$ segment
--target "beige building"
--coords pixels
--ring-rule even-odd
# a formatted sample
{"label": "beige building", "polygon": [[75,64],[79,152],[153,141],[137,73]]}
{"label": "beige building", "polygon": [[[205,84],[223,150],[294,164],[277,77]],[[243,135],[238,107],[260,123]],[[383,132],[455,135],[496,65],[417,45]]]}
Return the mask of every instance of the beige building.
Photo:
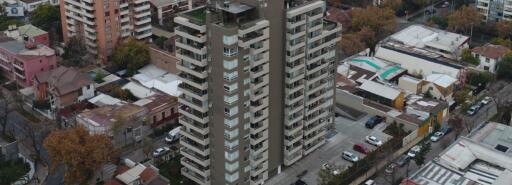
{"label": "beige building", "polygon": [[179,97],[180,123],[184,126],[181,133],[182,175],[202,185],[219,184],[262,184],[271,177],[281,172],[282,167],[289,166],[321,146],[325,141],[326,127],[333,122],[334,81],[336,56],[335,49],[340,39],[341,26],[324,19],[325,2],[318,0],[301,2],[297,1],[269,1],[242,0],[238,1],[211,1],[209,5],[188,11],[175,18],[177,39],[176,44],[177,67],[182,83],[178,87],[183,94]]}
{"label": "beige building", "polygon": [[108,57],[117,43],[129,37],[133,37],[139,40],[149,40],[152,34],[151,27],[151,13],[149,0],[127,0],[105,1],[81,0],[60,0],[61,19],[64,41],[67,42],[71,37],[76,36],[83,40],[87,48],[87,51],[97,57],[101,62],[105,63]]}

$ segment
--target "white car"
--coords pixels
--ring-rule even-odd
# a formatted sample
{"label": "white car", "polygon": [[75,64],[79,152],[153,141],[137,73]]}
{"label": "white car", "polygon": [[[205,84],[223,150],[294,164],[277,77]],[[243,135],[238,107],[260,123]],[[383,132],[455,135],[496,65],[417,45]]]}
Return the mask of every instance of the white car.
{"label": "white car", "polygon": [[364,184],[365,185],[376,185],[375,181],[370,179],[371,180],[367,180]]}
{"label": "white car", "polygon": [[336,167],[327,163],[326,163],[322,165],[322,169],[327,170],[333,174],[334,175],[339,175],[341,172],[341,170],[336,168]]}
{"label": "white car", "polygon": [[409,150],[410,151],[406,154],[410,157],[413,158],[421,151],[421,146],[417,145],[415,146]]}
{"label": "white car", "polygon": [[342,154],[342,158],[351,162],[357,162],[359,160],[358,156],[357,156],[354,154],[350,152],[344,151]]}
{"label": "white car", "polygon": [[374,136],[366,136],[366,142],[368,142],[368,143],[376,146],[380,146],[384,143],[382,141],[378,139]]}
{"label": "white car", "polygon": [[436,142],[440,140],[444,135],[444,133],[442,132],[435,132],[430,138],[430,139],[432,142]]}
{"label": "white car", "polygon": [[168,147],[160,147],[162,148],[157,148],[153,153],[153,157],[159,157],[169,152],[170,152],[170,148]]}
{"label": "white car", "polygon": [[492,100],[492,98],[488,96],[484,97],[481,101],[481,103],[485,105],[489,104]]}

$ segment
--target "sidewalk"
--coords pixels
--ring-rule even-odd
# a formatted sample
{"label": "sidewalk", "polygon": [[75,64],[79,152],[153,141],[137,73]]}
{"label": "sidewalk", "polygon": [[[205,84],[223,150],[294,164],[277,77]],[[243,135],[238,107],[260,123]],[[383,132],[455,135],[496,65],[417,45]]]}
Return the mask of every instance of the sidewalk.
{"label": "sidewalk", "polygon": [[[45,181],[47,176],[48,176],[49,168],[45,165],[41,164],[41,162],[39,162],[35,167],[35,172],[33,177],[29,183],[27,184],[32,185],[40,185],[44,184]],[[31,157],[32,152],[26,147],[25,146],[21,140],[18,144],[19,152],[24,156],[31,158]],[[32,160],[33,162],[33,159],[29,159]]]}
{"label": "sidewalk", "polygon": [[350,183],[350,185],[357,185],[361,184],[367,179],[373,176],[378,170],[384,168],[386,164],[387,165],[389,161],[391,161],[396,158],[397,158],[403,153],[407,151],[412,147],[421,141],[424,138],[418,137],[404,147],[401,148],[395,152],[391,155],[388,156],[379,163],[374,167],[370,168],[365,174],[359,177]]}

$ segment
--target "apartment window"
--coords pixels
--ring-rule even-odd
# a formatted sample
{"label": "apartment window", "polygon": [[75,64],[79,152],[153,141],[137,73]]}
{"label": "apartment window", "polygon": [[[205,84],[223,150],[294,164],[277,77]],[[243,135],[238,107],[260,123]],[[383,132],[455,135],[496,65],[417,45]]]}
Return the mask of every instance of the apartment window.
{"label": "apartment window", "polygon": [[223,38],[223,43],[226,45],[232,45],[238,42],[238,37],[237,35],[229,36],[224,35]]}
{"label": "apartment window", "polygon": [[223,63],[224,68],[228,70],[230,70],[236,68],[238,65],[238,61],[236,58],[235,60],[229,61],[224,60]]}
{"label": "apartment window", "polygon": [[236,107],[229,108],[225,108],[225,115],[228,116],[232,116],[238,114],[238,106],[234,106]]}
{"label": "apartment window", "polygon": [[224,98],[224,102],[229,105],[230,105],[238,101],[239,97],[238,98],[238,94],[233,95],[235,96],[226,96],[225,94]]}
{"label": "apartment window", "polygon": [[231,139],[233,139],[238,136],[239,132],[238,133],[238,129],[233,129],[235,130],[224,130],[224,136],[226,136],[226,138]]}
{"label": "apartment window", "polygon": [[227,57],[235,56],[238,52],[238,48],[224,48],[224,56],[229,56]]}
{"label": "apartment window", "polygon": [[225,154],[225,159],[229,161],[231,161],[235,160],[239,158],[239,153],[237,149],[236,151],[232,152],[230,152],[226,151]]}
{"label": "apartment window", "polygon": [[244,123],[244,130],[246,130],[250,128],[250,123],[246,123],[245,125]]}
{"label": "apartment window", "polygon": [[227,85],[225,84],[224,86],[225,92],[230,93],[238,89],[238,83],[232,83],[234,84]]}
{"label": "apartment window", "polygon": [[239,178],[239,176],[238,172],[236,172],[232,174],[226,173],[225,175],[225,179],[226,181],[231,183],[235,181]]}
{"label": "apartment window", "polygon": [[239,122],[239,119],[238,118],[230,119],[232,120],[228,119],[225,118],[224,122],[226,126],[228,126],[230,128],[237,126]]}
{"label": "apartment window", "polygon": [[251,89],[248,89],[244,90],[244,96],[249,96],[251,93]]}
{"label": "apartment window", "polygon": [[239,143],[238,139],[236,140],[235,140],[231,142],[230,142],[226,140],[225,141],[225,147],[231,150],[232,149],[233,149],[239,145]]}
{"label": "apartment window", "polygon": [[249,112],[245,112],[244,115],[244,119],[247,119],[251,117],[251,113]]}
{"label": "apartment window", "polygon": [[231,73],[225,72],[224,73],[224,79],[227,81],[231,81],[235,80],[238,76],[238,72],[236,71],[235,71]]}
{"label": "apartment window", "polygon": [[240,162],[236,161],[233,163],[225,162],[225,169],[230,172],[232,172],[238,169],[239,165],[239,163]]}
{"label": "apartment window", "polygon": [[250,83],[250,78],[246,78],[246,80],[245,78],[243,82],[244,84],[245,85],[246,85]]}
{"label": "apartment window", "polygon": [[490,61],[490,59],[489,58],[485,58],[486,63],[489,63]]}

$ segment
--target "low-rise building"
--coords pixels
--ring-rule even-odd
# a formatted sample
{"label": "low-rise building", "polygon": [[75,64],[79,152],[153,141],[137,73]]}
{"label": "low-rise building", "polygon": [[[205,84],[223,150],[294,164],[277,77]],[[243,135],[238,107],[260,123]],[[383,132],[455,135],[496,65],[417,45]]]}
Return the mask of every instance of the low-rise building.
{"label": "low-rise building", "polygon": [[143,136],[147,135],[148,128],[144,128],[144,119],[147,114],[147,110],[143,107],[128,103],[120,105],[108,105],[84,111],[76,116],[76,124],[83,126],[92,134],[105,134],[111,137],[114,148],[119,148],[142,140]]}
{"label": "low-rise building", "polygon": [[33,42],[38,44],[42,44],[49,47],[50,46],[49,33],[37,27],[30,24],[28,24],[18,27],[16,25],[12,25],[8,27],[8,30],[5,30],[4,33],[6,36],[17,40],[21,42],[23,42],[27,40],[28,39]]}
{"label": "low-rise building", "polygon": [[2,14],[9,17],[21,17],[25,16],[24,8],[22,3],[18,0],[0,0],[0,3],[4,3],[4,11],[6,12],[0,12],[0,14]]}
{"label": "low-rise building", "polygon": [[178,118],[178,99],[179,98],[164,94],[156,94],[145,98],[141,99],[133,103],[134,104],[143,107],[147,109],[146,122],[150,124],[153,127],[157,126],[167,121]]}
{"label": "low-rise building", "polygon": [[145,165],[143,164],[136,164],[130,167],[126,166],[119,166],[116,171],[116,175],[115,178],[109,180],[104,183],[104,185],[168,185],[170,184],[168,179],[164,177],[159,174],[159,169],[154,166],[150,164]]}
{"label": "low-rise building", "polygon": [[408,181],[419,184],[440,185],[452,185],[456,184],[463,185],[471,185],[475,184],[482,185],[509,185],[512,180],[512,156],[510,135],[512,135],[512,127],[503,124],[491,122],[479,127],[469,135],[461,137],[442,152],[439,156],[422,167],[408,178]]}
{"label": "low-rise building", "polygon": [[471,51],[473,56],[478,59],[479,63],[477,67],[478,69],[494,73],[496,72],[498,62],[508,53],[512,51],[508,48],[504,46],[487,43],[483,46],[473,48]]}
{"label": "low-rise building", "polygon": [[445,74],[457,79],[465,79],[466,68],[458,64],[455,60],[459,59],[463,49],[469,48],[469,37],[462,35],[421,25],[412,25],[390,36],[379,43],[376,48],[375,57],[398,64],[403,68],[407,70],[409,74],[417,76],[427,76],[431,74]]}
{"label": "low-rise building", "polygon": [[58,59],[57,58],[54,50],[42,44],[39,44],[29,41],[24,42],[0,35],[0,67],[4,76],[12,80],[16,80],[21,86],[31,86],[33,83],[33,79],[36,74],[48,71],[56,68]]}
{"label": "low-rise building", "polygon": [[421,124],[419,126],[417,135],[423,136],[434,131],[436,129],[438,129],[445,125],[448,118],[449,110],[448,104],[446,102],[415,95],[410,95],[405,99],[407,99],[406,104],[406,108],[405,113],[416,116],[422,120]]}
{"label": "low-rise building", "polygon": [[20,0],[24,7],[25,11],[29,12],[33,12],[38,6],[48,4],[54,6],[58,6],[59,4],[59,0]]}
{"label": "low-rise building", "polygon": [[59,110],[66,107],[94,97],[95,93],[95,89],[91,77],[86,74],[79,72],[78,69],[61,66],[52,70],[44,71],[39,73],[34,76],[33,92],[34,96],[34,100],[48,102],[50,105],[50,116],[54,118]]}

